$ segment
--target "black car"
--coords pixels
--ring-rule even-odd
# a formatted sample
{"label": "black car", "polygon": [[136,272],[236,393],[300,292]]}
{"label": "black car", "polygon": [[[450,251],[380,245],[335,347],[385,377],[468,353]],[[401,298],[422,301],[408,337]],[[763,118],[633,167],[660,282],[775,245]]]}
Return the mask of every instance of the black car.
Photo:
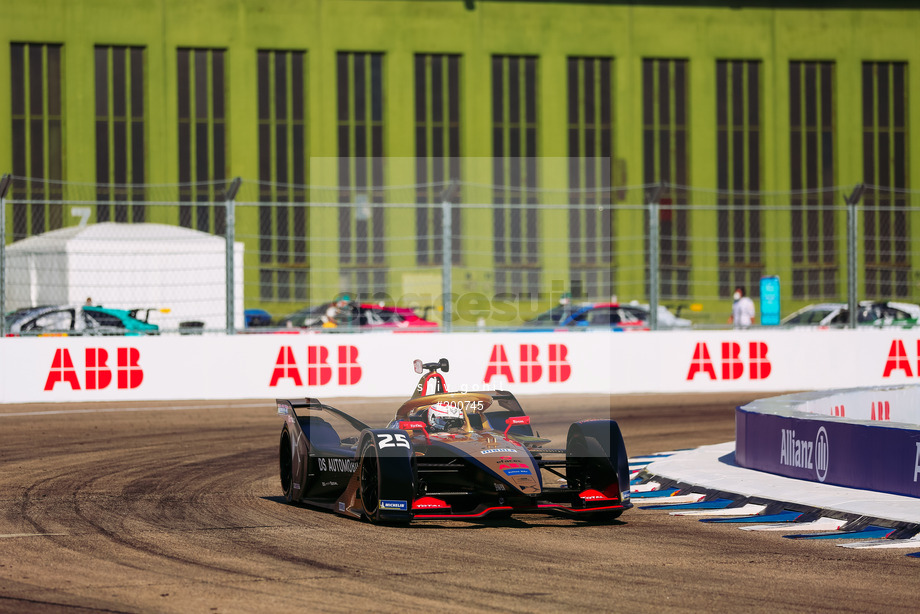
{"label": "black car", "polygon": [[508,391],[448,392],[442,373],[450,369],[447,359],[431,363],[415,361],[416,371],[422,375],[413,395],[397,409],[394,418],[383,428],[374,428],[338,409],[311,398],[300,401],[277,399],[277,412],[285,417],[279,448],[281,490],[287,502],[300,502],[371,522],[406,523],[416,519],[469,519],[525,513],[545,513],[603,520],[614,519],[631,506],[628,463],[625,445],[616,421],[605,419],[578,421],[570,425],[564,449],[546,447],[551,442],[535,433],[517,399]]}
{"label": "black car", "polygon": [[[137,309],[131,310],[105,308],[100,306],[77,306],[46,305],[22,308],[5,316],[5,329],[7,336],[47,336],[80,335],[135,335],[158,334],[159,326],[146,321],[150,310]],[[137,317],[141,311],[148,312],[144,320]]]}

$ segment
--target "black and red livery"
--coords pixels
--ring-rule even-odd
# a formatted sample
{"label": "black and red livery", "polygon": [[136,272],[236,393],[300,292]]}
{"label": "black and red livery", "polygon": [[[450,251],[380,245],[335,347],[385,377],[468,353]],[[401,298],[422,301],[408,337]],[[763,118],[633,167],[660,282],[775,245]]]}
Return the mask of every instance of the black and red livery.
{"label": "black and red livery", "polygon": [[[606,419],[584,420],[570,424],[564,449],[545,447],[550,442],[534,433],[527,416],[514,396],[506,391],[448,392],[443,374],[450,370],[447,359],[431,363],[414,362],[421,376],[413,396],[398,408],[393,419],[383,428],[374,428],[338,409],[311,398],[300,401],[277,399],[278,413],[285,417],[279,448],[281,486],[285,499],[380,523],[403,523],[424,519],[469,519],[516,514],[546,513],[608,521],[632,506],[629,500],[629,472],[624,441],[616,421]],[[449,428],[437,429],[424,418],[432,407],[449,410],[455,418]]]}

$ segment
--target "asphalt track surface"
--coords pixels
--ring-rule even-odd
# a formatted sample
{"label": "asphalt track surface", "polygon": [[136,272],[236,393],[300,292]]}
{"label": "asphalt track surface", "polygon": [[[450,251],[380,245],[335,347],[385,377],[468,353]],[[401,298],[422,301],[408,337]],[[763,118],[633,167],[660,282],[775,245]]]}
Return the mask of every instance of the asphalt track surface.
{"label": "asphalt track surface", "polygon": [[[902,551],[844,549],[824,541],[794,540],[634,507],[616,521],[602,524],[535,515],[480,522],[421,521],[406,527],[382,527],[282,502],[277,471],[277,445],[282,423],[271,401],[0,406],[0,612],[391,612],[572,612],[595,611],[671,612],[784,612],[795,611],[878,612],[917,611],[920,559],[905,558]],[[734,408],[762,395],[683,395],[522,399],[538,432],[559,442],[573,419],[610,416],[619,421],[630,456],[725,442],[734,439]],[[372,424],[383,424],[392,414],[398,400],[344,400],[333,403]]]}

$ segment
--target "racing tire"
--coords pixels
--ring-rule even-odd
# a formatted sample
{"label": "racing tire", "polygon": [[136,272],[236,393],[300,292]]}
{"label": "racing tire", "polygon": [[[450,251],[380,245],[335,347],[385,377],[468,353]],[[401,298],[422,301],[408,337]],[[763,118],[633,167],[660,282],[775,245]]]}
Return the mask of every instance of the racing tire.
{"label": "racing tire", "polygon": [[360,495],[365,517],[372,522],[376,521],[379,510],[379,491],[380,475],[379,456],[378,451],[372,440],[367,439],[361,453],[361,459],[359,473]]}
{"label": "racing tire", "polygon": [[[569,428],[566,446],[566,476],[568,487],[582,491],[593,489],[605,493],[616,492],[621,504],[629,506],[628,498],[624,501],[620,493],[628,489],[629,478],[627,457],[624,443],[617,423],[612,420],[587,420],[574,423]],[[624,509],[580,513],[579,517],[591,520],[613,520],[621,514]]]}
{"label": "racing tire", "polygon": [[404,431],[396,429],[379,429],[362,433],[358,471],[359,481],[359,494],[364,518],[373,523],[405,524],[411,521],[414,515],[411,510],[416,488],[416,473],[412,448]]}
{"label": "racing tire", "polygon": [[279,446],[279,461],[280,477],[282,492],[286,502],[290,503],[294,501],[293,474],[293,448],[291,436],[286,425],[282,430]]}

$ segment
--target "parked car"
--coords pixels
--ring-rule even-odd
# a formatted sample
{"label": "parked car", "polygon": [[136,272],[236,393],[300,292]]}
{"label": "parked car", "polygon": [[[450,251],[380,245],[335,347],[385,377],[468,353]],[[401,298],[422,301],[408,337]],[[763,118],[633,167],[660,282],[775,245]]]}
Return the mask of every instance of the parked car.
{"label": "parked car", "polygon": [[267,327],[272,325],[272,318],[270,313],[261,309],[246,309],[244,312],[244,322],[246,328],[261,327]]}
{"label": "parked car", "polygon": [[[907,303],[892,302],[861,301],[858,306],[857,324],[861,326],[892,327],[909,328],[915,326],[920,318],[920,305]],[[849,312],[847,303],[834,302],[809,305],[789,315],[781,321],[781,326],[808,326],[830,328],[843,328],[849,324]]]}
{"label": "parked car", "polygon": [[367,319],[364,326],[373,326],[407,328],[425,328],[430,329],[438,327],[438,323],[419,316],[414,308],[367,304],[360,305],[362,317]]}
{"label": "parked car", "polygon": [[[526,328],[549,328],[553,329],[573,327],[608,327],[617,331],[649,330],[649,306],[636,303],[623,304],[611,302],[588,302],[575,304],[562,303],[524,323]],[[688,319],[678,317],[665,307],[659,305],[658,316],[659,328],[689,328],[692,323]]]}
{"label": "parked car", "polygon": [[89,334],[123,334],[128,335],[159,334],[159,326],[147,321],[151,312],[159,310],[138,308],[130,309],[123,309],[107,308],[99,306],[83,306],[83,312],[86,318],[94,323]]}
{"label": "parked car", "polygon": [[419,316],[413,308],[347,301],[338,301],[307,307],[282,318],[278,322],[278,326],[310,329],[337,328],[384,329],[388,328],[401,329],[424,329],[431,330],[438,327],[437,323]]}
{"label": "parked car", "polygon": [[321,328],[323,323],[322,318],[331,305],[331,303],[324,303],[320,305],[309,306],[287,315],[278,320],[277,326],[283,327],[304,328]]}
{"label": "parked car", "polygon": [[[679,316],[680,310],[679,306],[676,313],[672,312],[668,307],[659,304],[657,312],[658,329],[688,329],[692,327],[693,323],[690,319],[684,318]],[[641,304],[636,301],[632,301],[625,306],[631,309],[636,315],[647,321],[649,317],[650,307],[648,304]]]}
{"label": "parked car", "polygon": [[136,315],[143,309],[127,310],[85,305],[83,306],[43,306],[23,308],[9,314],[5,317],[7,336],[53,336],[76,335],[127,335],[158,334],[159,326],[140,319]]}

